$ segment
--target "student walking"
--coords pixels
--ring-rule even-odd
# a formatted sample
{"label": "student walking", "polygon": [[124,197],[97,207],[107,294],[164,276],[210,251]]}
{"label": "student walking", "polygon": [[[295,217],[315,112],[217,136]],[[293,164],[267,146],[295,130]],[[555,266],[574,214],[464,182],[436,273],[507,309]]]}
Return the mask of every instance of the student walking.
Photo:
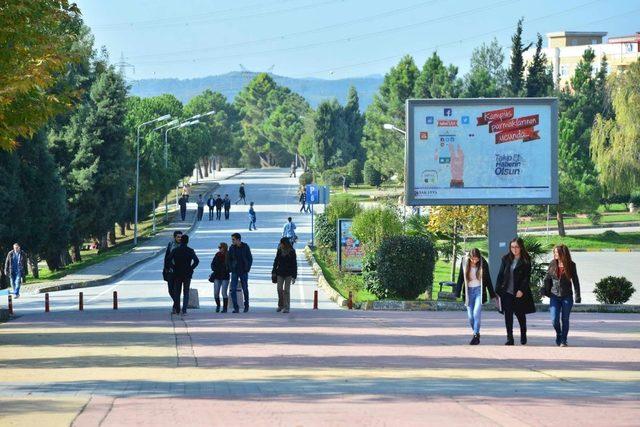
{"label": "student walking", "polygon": [[227,264],[228,247],[227,243],[221,242],[218,247],[218,251],[213,258],[211,264],[212,275],[214,284],[214,297],[216,304],[216,312],[220,312],[220,291],[222,291],[222,313],[227,313],[228,305],[228,290],[230,274],[228,263]]}
{"label": "student walking", "polygon": [[238,204],[241,199],[246,206],[246,194],[244,184],[242,182],[239,188],[239,196],[238,200],[236,200],[235,204]]}
{"label": "student walking", "polygon": [[[181,238],[181,242],[179,246],[172,251],[165,263],[165,269],[172,269],[174,274],[174,309],[176,313],[181,313],[183,316],[187,314],[187,309],[189,301],[189,297],[190,285],[194,269],[199,265],[199,260],[194,250],[188,246],[189,236],[184,233]],[[183,293],[183,299],[182,310],[180,310],[180,294]]]}
{"label": "student walking", "polygon": [[507,335],[507,341],[504,345],[514,345],[513,330],[513,315],[517,317],[520,327],[520,340],[522,345],[527,344],[527,336],[526,315],[536,311],[530,287],[531,265],[530,257],[524,246],[522,238],[515,238],[510,243],[510,250],[503,258],[496,282],[496,293],[499,295],[504,316]]}
{"label": "student walking", "polygon": [[290,286],[295,283],[297,276],[297,264],[296,253],[288,238],[282,237],[280,241],[274,261],[272,271],[272,281],[277,282],[278,302],[277,312],[289,313],[290,309]]}
{"label": "student walking", "polygon": [[567,246],[563,244],[554,247],[553,254],[554,258],[550,263],[544,282],[543,291],[543,295],[550,298],[550,313],[553,326],[556,332],[556,345],[564,347],[568,347],[567,340],[569,329],[569,320],[570,314],[574,301],[572,287],[575,289],[575,303],[581,303],[580,286],[575,263],[572,260],[570,252]]}
{"label": "student walking", "polygon": [[215,199],[214,200],[213,194],[210,194],[208,199],[207,200],[206,204],[209,209],[209,218],[208,216],[209,221],[212,221],[214,216]]}
{"label": "student walking", "polygon": [[187,207],[187,198],[185,195],[181,196],[178,202],[180,210],[181,220],[185,222]]}
{"label": "student walking", "polygon": [[239,313],[239,308],[237,298],[237,291],[238,281],[240,281],[243,293],[244,301],[244,312],[249,312],[248,272],[250,272],[253,260],[250,248],[247,244],[241,241],[241,235],[235,232],[232,236],[232,244],[228,252],[228,263],[231,274],[230,290],[233,307],[233,313]]}
{"label": "student walking", "polygon": [[201,193],[198,197],[197,204],[197,221],[201,221],[203,216],[204,211],[205,201],[202,196],[202,194]]}
{"label": "student walking", "polygon": [[177,311],[176,309],[174,291],[175,290],[174,283],[174,275],[173,266],[168,263],[168,260],[173,250],[179,246],[181,242],[182,232],[180,231],[174,231],[173,235],[173,239],[169,242],[166,249],[164,258],[163,279],[167,282],[168,288],[168,292],[173,301],[173,305],[172,314],[179,314],[179,307]]}
{"label": "student walking", "polygon": [[25,278],[27,274],[27,254],[23,251],[18,243],[13,243],[13,250],[9,251],[5,259],[4,270],[5,275],[9,277],[12,290],[12,292],[17,300],[20,296],[20,291],[21,285],[25,282]]}
{"label": "student walking", "polygon": [[492,285],[488,263],[477,248],[473,248],[465,258],[461,262],[457,284],[456,298],[463,295],[470,325],[473,331],[473,336],[469,345],[478,345],[480,342],[480,333],[482,304],[487,303],[487,292],[492,300],[497,297]]}
{"label": "student walking", "polygon": [[299,212],[306,212],[306,192],[303,187],[301,193],[300,191],[299,202],[301,206]]}
{"label": "student walking", "polygon": [[297,239],[297,235],[296,235],[295,231],[297,227],[296,227],[295,223],[292,222],[292,218],[288,216],[287,223],[284,225],[283,230],[282,237],[287,238],[290,242],[292,246],[296,243]]}
{"label": "student walking", "polygon": [[216,218],[217,220],[221,220],[221,212],[224,204],[223,200],[219,194],[218,194],[215,200],[216,214]]}
{"label": "student walking", "polygon": [[248,214],[250,222],[249,223],[249,231],[253,230],[257,230],[256,223],[256,213],[254,209],[254,202],[250,202],[250,206]]}
{"label": "student walking", "polygon": [[289,177],[296,177],[297,166],[296,165],[295,161],[291,163],[290,173]]}
{"label": "student walking", "polygon": [[230,211],[231,205],[231,201],[228,194],[225,194],[225,197],[223,201],[224,211],[225,220],[229,220]]}

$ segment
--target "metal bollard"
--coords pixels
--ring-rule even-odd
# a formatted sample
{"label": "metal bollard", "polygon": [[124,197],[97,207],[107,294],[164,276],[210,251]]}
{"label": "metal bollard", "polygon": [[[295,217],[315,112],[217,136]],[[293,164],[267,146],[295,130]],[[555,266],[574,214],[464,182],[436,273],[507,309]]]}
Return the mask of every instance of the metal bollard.
{"label": "metal bollard", "polygon": [[353,295],[351,290],[349,293],[348,303],[347,301],[348,308],[349,310],[353,309]]}
{"label": "metal bollard", "polygon": [[314,294],[313,309],[316,310],[318,309],[318,291],[316,290],[315,289]]}
{"label": "metal bollard", "polygon": [[83,292],[79,292],[79,311],[83,311]]}
{"label": "metal bollard", "polygon": [[45,293],[45,312],[49,312],[50,310],[49,294],[47,293]]}
{"label": "metal bollard", "polygon": [[8,296],[8,306],[9,314],[11,315],[15,314],[13,312],[13,305],[12,296],[10,293]]}
{"label": "metal bollard", "polygon": [[113,291],[113,309],[116,310],[118,309],[118,302],[117,291]]}

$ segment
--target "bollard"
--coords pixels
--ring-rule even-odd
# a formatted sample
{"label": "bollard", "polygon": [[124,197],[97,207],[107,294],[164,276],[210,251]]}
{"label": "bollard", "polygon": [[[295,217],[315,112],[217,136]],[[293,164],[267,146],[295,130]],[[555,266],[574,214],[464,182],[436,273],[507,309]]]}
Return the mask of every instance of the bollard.
{"label": "bollard", "polygon": [[8,306],[9,314],[12,315],[13,315],[13,305],[12,296],[10,293],[8,296]]}
{"label": "bollard", "polygon": [[49,298],[49,294],[47,293],[45,293],[45,312],[49,312],[50,310]]}
{"label": "bollard", "polygon": [[318,291],[316,290],[315,289],[314,294],[313,309],[316,310],[318,309]]}
{"label": "bollard", "polygon": [[113,309],[116,310],[118,309],[118,302],[117,291],[114,291],[113,294]]}
{"label": "bollard", "polygon": [[348,304],[347,302],[348,308],[349,310],[353,309],[353,295],[351,290],[349,293]]}
{"label": "bollard", "polygon": [[79,311],[83,311],[83,292],[79,292]]}

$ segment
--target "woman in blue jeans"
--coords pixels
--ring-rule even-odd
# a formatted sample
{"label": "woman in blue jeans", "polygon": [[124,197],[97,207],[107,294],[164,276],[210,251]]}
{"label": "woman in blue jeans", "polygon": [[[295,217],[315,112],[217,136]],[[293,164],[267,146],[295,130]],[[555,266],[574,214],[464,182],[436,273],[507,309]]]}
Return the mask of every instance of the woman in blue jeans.
{"label": "woman in blue jeans", "polygon": [[580,286],[575,263],[572,261],[569,249],[566,245],[559,245],[554,248],[553,252],[554,258],[550,264],[544,281],[543,294],[550,298],[550,312],[553,326],[556,332],[556,345],[566,347],[569,328],[569,319],[574,300],[572,285],[575,290],[575,303],[581,303]]}
{"label": "woman in blue jeans", "polygon": [[480,343],[480,335],[481,313],[482,304],[487,302],[487,292],[492,300],[497,297],[492,285],[488,264],[481,254],[478,248],[474,248],[469,253],[462,261],[459,272],[456,295],[458,298],[462,292],[465,299],[465,305],[467,308],[468,319],[473,332],[473,336],[469,345],[476,345]]}

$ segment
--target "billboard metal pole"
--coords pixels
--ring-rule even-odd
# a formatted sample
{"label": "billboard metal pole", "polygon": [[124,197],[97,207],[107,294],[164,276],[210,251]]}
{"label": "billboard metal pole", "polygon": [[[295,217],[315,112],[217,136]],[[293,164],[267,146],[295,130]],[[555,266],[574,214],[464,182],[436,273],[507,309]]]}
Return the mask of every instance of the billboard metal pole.
{"label": "billboard metal pole", "polygon": [[502,256],[506,254],[509,250],[509,243],[513,238],[517,236],[517,206],[513,205],[489,205],[488,229],[489,251],[489,266],[491,277],[495,282],[497,277],[501,263]]}

